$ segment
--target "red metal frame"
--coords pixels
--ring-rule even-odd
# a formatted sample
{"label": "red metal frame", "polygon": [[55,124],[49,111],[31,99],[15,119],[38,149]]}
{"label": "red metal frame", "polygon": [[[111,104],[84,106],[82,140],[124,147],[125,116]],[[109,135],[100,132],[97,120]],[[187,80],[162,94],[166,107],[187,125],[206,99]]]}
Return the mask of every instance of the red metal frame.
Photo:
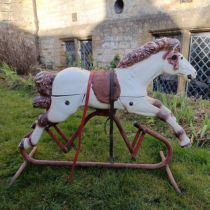
{"label": "red metal frame", "polygon": [[[131,144],[119,120],[114,114],[113,119],[124,141],[127,148],[131,155],[131,159],[135,159],[137,155],[146,134],[152,136],[157,140],[161,142],[166,146],[167,150],[167,156],[165,157],[161,150],[161,155],[162,161],[158,163],[130,163],[96,162],[82,162],[78,161],[76,164],[76,167],[82,167],[86,168],[86,167],[109,168],[116,168],[120,169],[120,168],[143,169],[159,169],[165,167],[170,181],[177,192],[181,192],[176,183],[173,177],[168,165],[172,158],[172,148],[170,144],[167,139],[158,133],[146,127],[146,126],[135,123],[134,126],[138,129],[134,138]],[[70,138],[69,141],[64,134],[58,127],[55,123],[54,125],[49,126],[45,129],[49,136],[58,146],[64,153],[68,152],[71,149],[75,147],[74,144],[75,139],[78,137],[79,131],[79,127],[77,130]],[[23,168],[20,168],[17,172],[17,176],[15,175],[10,183],[13,184],[18,177],[28,164],[47,166],[65,167],[69,167],[73,165],[73,161],[68,161],[46,160],[38,160],[33,158],[33,155],[28,154],[25,150],[20,148],[20,152],[22,155],[26,163]],[[107,117],[109,114],[108,110],[97,110],[87,115],[84,121],[84,127],[88,122],[89,120],[95,116],[103,116]],[[54,128],[55,132],[62,138],[62,143],[55,135],[50,128]],[[22,170],[21,173],[19,170]]]}
{"label": "red metal frame", "polygon": [[[114,115],[113,119],[129,151],[131,155],[132,159],[135,159],[139,150],[144,139],[145,134],[148,134],[154,137],[158,140],[165,144],[168,150],[168,154],[166,158],[167,165],[170,161],[172,157],[172,148],[166,138],[154,131],[144,126],[137,123],[133,125],[138,129],[134,139],[133,140],[131,144],[118,118]],[[71,149],[75,140],[78,136],[78,130],[70,137],[69,141],[66,141],[67,139],[64,134],[56,125],[52,125],[52,126],[55,130],[65,142],[65,144],[61,143],[58,139],[53,133],[50,129],[50,126],[45,129],[54,142],[58,145],[61,150],[66,153],[67,152]],[[96,110],[88,115],[85,119],[84,125],[86,125],[90,119],[94,117],[95,116],[103,116],[107,117],[110,113],[106,110]]]}

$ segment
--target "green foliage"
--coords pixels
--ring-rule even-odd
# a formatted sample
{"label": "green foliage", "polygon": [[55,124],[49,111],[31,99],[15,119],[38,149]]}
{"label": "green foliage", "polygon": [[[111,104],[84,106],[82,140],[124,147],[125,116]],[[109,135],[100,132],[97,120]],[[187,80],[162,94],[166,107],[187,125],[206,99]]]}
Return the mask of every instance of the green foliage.
{"label": "green foliage", "polygon": [[194,140],[198,146],[210,145],[210,113],[205,111],[209,110],[209,102],[207,101],[197,100],[195,101],[187,98],[183,96],[179,96],[169,95],[158,92],[153,92],[154,98],[157,98],[162,101],[162,102],[165,106],[169,108],[176,117],[178,122],[184,127],[187,132],[187,133],[189,137],[190,135],[192,143]]}
{"label": "green foliage", "polygon": [[202,129],[201,129],[199,134],[201,141],[200,139],[199,146],[201,146],[201,147],[207,144],[209,144],[210,147],[210,119],[208,115],[209,114],[205,114],[205,117],[202,124]]}
{"label": "green foliage", "polygon": [[[66,181],[70,169],[28,166],[19,178],[14,186],[8,187],[10,179],[14,174],[22,162],[22,158],[18,151],[17,146],[24,135],[30,131],[30,125],[38,116],[44,110],[33,109],[31,105],[31,98],[25,95],[19,94],[19,91],[8,90],[0,84],[0,158],[0,210],[13,209],[69,209],[73,210],[84,209],[118,209],[122,210],[133,209],[184,209],[188,210],[209,209],[210,203],[210,182],[209,178],[210,164],[210,151],[206,148],[199,148],[195,146],[188,150],[182,149],[178,146],[177,142],[171,142],[173,147],[173,160],[170,165],[178,184],[184,192],[180,195],[176,194],[168,181],[165,170],[148,171],[142,170],[133,170],[83,169],[76,168],[73,180],[69,185]],[[101,117],[97,117],[88,124],[84,129],[83,138],[79,160],[103,161],[107,161],[108,153],[108,138],[103,131],[105,119]],[[61,153],[55,144],[49,140],[48,136],[44,135],[38,146],[38,150],[35,156],[38,159],[48,159],[69,160],[73,158],[75,151],[73,150],[66,154]],[[136,162],[160,162],[159,150],[164,148],[153,139],[146,136]],[[127,150],[116,129],[114,135],[115,143],[114,152],[116,161],[130,161],[130,157]],[[63,124],[59,125],[67,135],[73,134],[80,122],[82,111],[79,111]],[[136,130],[132,125],[134,120],[139,120],[139,116],[129,115],[123,115],[120,113],[129,137],[133,137]],[[167,134],[168,129],[164,127],[161,133]],[[158,124],[154,124],[153,130],[159,130]],[[141,121],[146,120],[141,117]]]}
{"label": "green foliage", "polygon": [[117,54],[116,54],[111,62],[110,61],[109,69],[115,69],[120,61],[120,56]]}
{"label": "green foliage", "polygon": [[172,111],[176,117],[178,122],[183,123],[187,123],[185,124],[189,125],[192,123],[193,119],[193,111],[191,106],[189,106],[188,102],[186,97],[182,96],[177,96],[169,95],[161,93],[155,92],[154,95],[155,98],[157,98],[162,101],[162,103]]}
{"label": "green foliage", "polygon": [[33,78],[31,74],[29,74],[26,76],[21,76],[17,75],[16,71],[12,68],[6,64],[2,64],[0,67],[0,81],[3,81],[6,85],[7,86],[11,89],[17,90],[21,90],[30,94],[34,92],[34,85]]}

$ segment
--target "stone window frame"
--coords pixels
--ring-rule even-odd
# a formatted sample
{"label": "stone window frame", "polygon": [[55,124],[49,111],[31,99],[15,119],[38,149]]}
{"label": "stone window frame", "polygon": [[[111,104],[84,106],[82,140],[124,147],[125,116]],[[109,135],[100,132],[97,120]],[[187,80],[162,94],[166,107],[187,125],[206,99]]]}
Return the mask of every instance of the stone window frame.
{"label": "stone window frame", "polygon": [[72,39],[68,39],[68,40],[63,41],[64,45],[64,49],[66,61],[66,65],[69,66],[77,66],[76,57],[76,51],[74,38],[72,41]]}
{"label": "stone window frame", "polygon": [[[188,58],[189,62],[191,62],[190,57],[191,45],[192,37],[195,35],[205,35],[205,33],[209,35],[210,33],[210,28],[192,28],[194,29],[190,29],[188,35],[189,43],[188,54]],[[187,83],[185,95],[187,96],[191,94],[188,93],[188,89],[191,84],[189,83],[188,85]],[[208,100],[210,99],[208,94],[207,99],[208,97],[207,101]]]}
{"label": "stone window frame", "polygon": [[81,65],[81,43],[79,42],[84,41],[93,40],[92,37],[93,36],[87,36],[83,37],[76,37],[60,38],[60,39],[64,44],[65,45],[64,50],[66,54],[66,47],[65,43],[68,42],[73,41],[75,46],[75,63],[76,65],[74,66],[80,67]]}
{"label": "stone window frame", "polygon": [[92,39],[90,38],[86,38],[88,39],[80,39],[79,41],[80,51],[79,49],[80,55],[80,66],[85,69],[88,70],[92,70],[93,68],[93,50]]}
{"label": "stone window frame", "polygon": [[64,44],[65,48],[64,46],[64,50],[63,48],[65,55],[66,53],[66,43],[68,42],[72,42],[73,40],[75,47],[75,60],[76,66],[79,66],[79,42],[78,44],[79,40],[78,38],[71,37],[69,38],[60,38],[60,39]]}

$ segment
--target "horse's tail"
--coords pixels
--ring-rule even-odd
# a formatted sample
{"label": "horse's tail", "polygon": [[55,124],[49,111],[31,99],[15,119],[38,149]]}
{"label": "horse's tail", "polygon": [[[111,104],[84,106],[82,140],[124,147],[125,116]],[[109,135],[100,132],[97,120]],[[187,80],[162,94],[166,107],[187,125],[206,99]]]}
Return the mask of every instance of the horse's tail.
{"label": "horse's tail", "polygon": [[55,73],[46,71],[41,71],[34,77],[34,81],[37,88],[37,92],[41,95],[35,98],[34,97],[33,103],[33,107],[38,108],[43,108],[47,109],[49,108],[51,103],[52,85],[56,75]]}

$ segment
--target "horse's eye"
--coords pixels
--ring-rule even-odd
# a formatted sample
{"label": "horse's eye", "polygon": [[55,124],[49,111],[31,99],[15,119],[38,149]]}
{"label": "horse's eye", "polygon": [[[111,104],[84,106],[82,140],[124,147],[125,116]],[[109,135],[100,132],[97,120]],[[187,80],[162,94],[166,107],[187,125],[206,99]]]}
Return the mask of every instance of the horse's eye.
{"label": "horse's eye", "polygon": [[174,55],[170,58],[173,60],[177,60],[178,59],[177,55]]}
{"label": "horse's eye", "polygon": [[183,58],[184,57],[181,57],[181,61]]}

